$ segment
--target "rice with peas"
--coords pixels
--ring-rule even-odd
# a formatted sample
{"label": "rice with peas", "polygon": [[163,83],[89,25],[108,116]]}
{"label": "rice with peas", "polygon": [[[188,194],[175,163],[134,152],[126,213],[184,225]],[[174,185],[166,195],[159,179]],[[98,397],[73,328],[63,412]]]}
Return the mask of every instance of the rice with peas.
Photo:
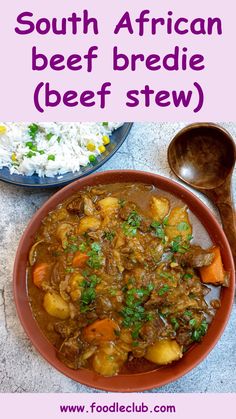
{"label": "rice with peas", "polygon": [[105,147],[110,142],[109,137],[113,131],[122,125],[121,123],[108,122],[92,123],[59,123],[55,122],[45,123],[19,122],[11,123],[0,122],[0,168],[8,167],[11,173],[21,174],[29,176],[36,173],[40,176],[45,176],[49,177],[63,174],[69,172],[74,172],[79,171],[80,166],[85,166],[89,163],[95,161],[97,156],[105,151]]}

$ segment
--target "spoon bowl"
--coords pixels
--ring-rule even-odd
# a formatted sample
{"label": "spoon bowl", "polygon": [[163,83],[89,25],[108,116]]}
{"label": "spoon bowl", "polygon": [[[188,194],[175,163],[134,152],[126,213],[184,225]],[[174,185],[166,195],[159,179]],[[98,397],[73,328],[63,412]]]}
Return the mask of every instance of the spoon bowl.
{"label": "spoon bowl", "polygon": [[168,150],[168,159],[171,167],[175,174],[185,182],[194,187],[208,189],[213,189],[222,185],[231,173],[235,163],[235,145],[233,140],[228,132],[222,128],[213,124],[194,124],[185,128],[177,134],[171,143]]}
{"label": "spoon bowl", "polygon": [[235,260],[236,258],[236,234],[235,213],[231,193],[231,180],[236,158],[236,149],[234,140],[228,132],[223,128],[215,124],[209,123],[199,123],[187,126],[176,135],[170,144],[168,150],[168,161],[171,168],[177,177],[189,185],[207,195],[215,204],[218,208],[221,216],[223,227],[229,242]]}

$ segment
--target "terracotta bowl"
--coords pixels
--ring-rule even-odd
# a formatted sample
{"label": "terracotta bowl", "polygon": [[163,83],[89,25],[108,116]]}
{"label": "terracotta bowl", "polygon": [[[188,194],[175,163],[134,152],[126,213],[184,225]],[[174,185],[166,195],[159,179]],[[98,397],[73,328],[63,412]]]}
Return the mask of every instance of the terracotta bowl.
{"label": "terracotta bowl", "polygon": [[[62,189],[50,198],[36,213],[26,229],[20,242],[16,256],[14,268],[14,291],[15,301],[19,317],[26,332],[34,346],[47,361],[59,371],[72,379],[88,386],[108,391],[131,392],[140,391],[162,386],[179,378],[192,369],[204,359],[218,341],[227,323],[233,302],[234,290],[234,263],[229,245],[222,229],[208,208],[194,195],[178,183],[160,176],[145,172],[124,170],[126,171],[108,171],[92,175],[70,184]],[[61,202],[79,190],[90,185],[107,184],[116,182],[137,182],[154,185],[161,190],[171,193],[184,201],[205,227],[214,243],[220,245],[225,268],[230,274],[230,287],[222,289],[221,296],[221,306],[212,322],[206,335],[201,343],[193,346],[184,356],[181,360],[171,365],[147,373],[120,375],[110,378],[105,378],[87,369],[73,370],[68,368],[57,359],[55,349],[42,333],[32,315],[27,295],[26,272],[28,253],[33,242],[35,233],[38,229],[43,218]]]}

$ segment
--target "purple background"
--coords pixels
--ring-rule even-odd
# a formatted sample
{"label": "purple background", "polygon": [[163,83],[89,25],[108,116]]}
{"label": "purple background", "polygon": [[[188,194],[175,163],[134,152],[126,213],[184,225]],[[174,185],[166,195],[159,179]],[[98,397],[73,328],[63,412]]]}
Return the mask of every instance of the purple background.
{"label": "purple background", "polygon": [[[73,0],[64,1],[30,0],[13,0],[5,3],[1,13],[0,37],[1,41],[1,116],[3,120],[52,120],[57,121],[86,120],[140,120],[144,121],[163,120],[167,121],[186,120],[235,120],[235,61],[234,45],[236,32],[234,19],[235,13],[235,0],[229,0],[218,2],[211,0],[200,0],[193,2],[186,0],[173,1],[155,0],[118,1],[110,3],[105,0],[94,1],[90,0],[77,1]],[[137,18],[141,10],[150,8],[152,17],[167,17],[167,11],[172,10],[175,17],[185,16],[191,19],[198,17],[221,17],[223,25],[223,35],[167,35],[161,30],[160,35],[154,36],[149,33],[142,37],[127,34],[127,30],[117,35],[113,35],[113,31],[119,19],[126,10],[130,10],[132,17]],[[176,45],[188,47],[190,54],[200,53],[205,56],[206,69],[202,71],[181,71],[177,72],[157,71],[145,71],[142,65],[138,71],[112,72],[112,47],[118,45],[120,51],[147,54],[156,53],[162,55],[172,51]],[[17,35],[14,30],[17,15],[24,11],[31,11],[38,17],[69,16],[74,10],[79,15],[86,8],[90,11],[90,15],[98,18],[100,35],[36,35]],[[112,95],[108,98],[106,110],[101,111],[97,107],[86,108],[79,106],[72,108],[61,106],[49,109],[43,114],[37,113],[33,101],[33,93],[37,84],[42,81],[50,83],[62,93],[70,89],[80,92],[89,89],[97,91],[104,82],[110,81],[112,85]],[[175,108],[174,106],[161,108],[154,105],[149,108],[142,107],[128,108],[124,105],[126,92],[131,89],[142,89],[146,83],[155,90],[192,89],[195,81],[201,84],[205,94],[205,104],[200,113],[194,114],[193,109],[196,105],[196,97],[189,108]],[[34,44],[38,50],[49,55],[60,53],[66,56],[76,53],[84,55],[91,45],[99,45],[99,56],[95,64],[94,72],[64,70],[60,71],[46,70],[42,72],[32,72],[31,67],[31,50]]]}

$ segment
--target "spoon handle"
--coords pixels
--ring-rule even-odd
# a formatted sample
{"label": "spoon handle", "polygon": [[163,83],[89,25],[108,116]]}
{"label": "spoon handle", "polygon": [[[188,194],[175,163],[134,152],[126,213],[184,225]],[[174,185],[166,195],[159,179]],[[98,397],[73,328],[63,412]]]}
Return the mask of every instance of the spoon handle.
{"label": "spoon handle", "polygon": [[235,213],[232,201],[230,200],[232,202],[221,203],[217,203],[217,206],[219,210],[222,221],[224,231],[226,235],[229,242],[234,259],[234,260],[236,264],[236,220]]}

